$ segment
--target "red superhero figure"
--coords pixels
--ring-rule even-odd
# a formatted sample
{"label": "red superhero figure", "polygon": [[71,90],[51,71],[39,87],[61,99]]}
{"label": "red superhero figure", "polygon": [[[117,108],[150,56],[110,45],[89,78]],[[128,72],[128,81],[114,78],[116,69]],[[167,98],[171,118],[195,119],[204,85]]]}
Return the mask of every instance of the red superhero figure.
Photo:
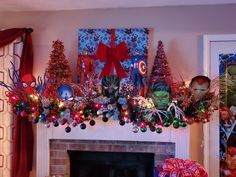
{"label": "red superhero figure", "polygon": [[36,90],[36,78],[31,74],[25,74],[21,79],[19,88],[24,90],[26,93],[31,94],[35,92]]}
{"label": "red superhero figure", "polygon": [[89,78],[90,78],[93,71],[94,70],[93,65],[93,58],[89,55],[88,55],[87,51],[84,51],[83,55],[80,55],[78,59],[78,62],[77,71],[79,75],[80,85],[84,85],[84,84],[87,80],[89,83]]}

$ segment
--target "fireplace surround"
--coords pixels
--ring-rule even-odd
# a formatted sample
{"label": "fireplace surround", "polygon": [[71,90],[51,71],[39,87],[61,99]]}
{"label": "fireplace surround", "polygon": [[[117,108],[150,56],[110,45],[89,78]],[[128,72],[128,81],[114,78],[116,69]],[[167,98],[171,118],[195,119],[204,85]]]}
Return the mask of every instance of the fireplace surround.
{"label": "fireplace surround", "polygon": [[161,134],[148,131],[144,133],[140,132],[136,133],[132,133],[132,125],[127,124],[127,125],[121,127],[116,121],[110,121],[107,123],[96,121],[96,125],[92,127],[88,127],[84,130],[82,130],[78,127],[72,128],[71,133],[64,133],[65,126],[45,128],[46,127],[40,124],[37,125],[36,162],[36,173],[37,177],[43,177],[55,174],[63,174],[69,177],[70,165],[69,154],[66,152],[71,150],[82,151],[114,152],[127,152],[150,153],[155,153],[154,164],[163,161],[167,158],[174,157],[189,159],[189,127],[176,129],[172,128],[165,128]]}

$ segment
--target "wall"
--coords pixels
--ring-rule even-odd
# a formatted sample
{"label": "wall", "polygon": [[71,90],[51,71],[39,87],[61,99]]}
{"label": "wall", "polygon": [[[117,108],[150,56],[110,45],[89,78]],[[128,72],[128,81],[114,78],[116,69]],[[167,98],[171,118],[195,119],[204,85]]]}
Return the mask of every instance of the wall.
{"label": "wall", "polygon": [[[194,6],[145,8],[115,9],[93,10],[67,11],[43,12],[24,12],[14,13],[10,12],[0,13],[0,28],[25,27],[30,27],[34,28],[33,37],[35,60],[34,65],[34,71],[36,75],[40,74],[42,75],[49,59],[49,55],[51,51],[51,45],[53,40],[60,39],[64,42],[66,50],[65,53],[69,60],[74,73],[76,72],[77,44],[77,32],[78,28],[96,28],[119,27],[148,27],[154,29],[150,37],[149,64],[149,72],[150,72],[153,61],[158,40],[162,40],[165,46],[165,49],[172,72],[177,79],[180,74],[186,80],[190,80],[194,75],[202,73],[202,35],[207,34],[217,34],[236,33],[235,13],[236,5],[218,5],[216,6]],[[203,150],[201,146],[203,134],[202,133],[202,125],[191,125],[190,158],[201,163],[203,162]]]}

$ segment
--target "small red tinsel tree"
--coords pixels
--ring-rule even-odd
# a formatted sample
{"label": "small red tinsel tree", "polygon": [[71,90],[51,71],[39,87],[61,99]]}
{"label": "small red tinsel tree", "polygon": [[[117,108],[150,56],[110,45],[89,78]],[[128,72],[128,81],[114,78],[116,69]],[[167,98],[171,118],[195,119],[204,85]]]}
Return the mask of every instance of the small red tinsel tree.
{"label": "small red tinsel tree", "polygon": [[45,97],[48,97],[53,98],[57,97],[57,89],[62,83],[66,83],[68,84],[72,82],[72,72],[70,68],[69,63],[65,56],[64,51],[65,51],[64,46],[62,41],[58,40],[54,41],[53,40],[52,48],[53,46],[53,50],[51,51],[49,64],[48,64],[46,77],[47,79],[47,85],[45,93]]}
{"label": "small red tinsel tree", "polygon": [[149,81],[149,85],[148,94],[150,97],[151,93],[152,84],[156,82],[165,82],[171,86],[172,86],[173,82],[173,77],[172,79],[170,68],[169,68],[166,55],[164,51],[164,46],[161,40],[160,42],[159,40],[157,50],[153,66]]}

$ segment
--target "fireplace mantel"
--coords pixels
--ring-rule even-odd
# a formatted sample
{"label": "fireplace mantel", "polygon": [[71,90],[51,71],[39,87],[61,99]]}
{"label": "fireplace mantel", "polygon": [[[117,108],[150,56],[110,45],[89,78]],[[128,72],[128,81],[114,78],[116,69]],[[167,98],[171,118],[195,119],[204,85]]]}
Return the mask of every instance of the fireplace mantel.
{"label": "fireplace mantel", "polygon": [[131,141],[154,142],[171,142],[175,143],[175,157],[186,159],[190,158],[189,157],[189,127],[181,128],[177,129],[171,128],[164,128],[162,133],[158,134],[154,132],[148,131],[144,133],[140,132],[134,134],[132,130],[133,126],[131,124],[127,124],[121,127],[117,121],[110,121],[106,123],[100,121],[96,121],[96,125],[92,127],[88,125],[86,129],[82,130],[78,127],[72,128],[70,133],[64,132],[65,126],[55,127],[46,128],[43,124],[37,124],[37,142],[36,147],[37,151],[36,160],[36,171],[37,177],[44,177],[49,175],[49,139],[61,139],[84,140],[100,140]]}

